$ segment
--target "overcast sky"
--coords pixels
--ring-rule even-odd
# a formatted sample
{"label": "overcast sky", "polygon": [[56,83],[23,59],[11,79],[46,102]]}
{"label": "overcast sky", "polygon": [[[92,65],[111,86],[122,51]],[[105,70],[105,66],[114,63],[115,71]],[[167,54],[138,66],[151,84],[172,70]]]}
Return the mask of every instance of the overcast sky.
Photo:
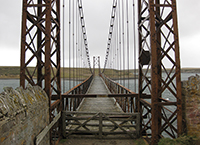
{"label": "overcast sky", "polygon": [[[179,31],[180,54],[181,60],[181,67],[200,67],[200,45],[198,44],[200,41],[200,21],[199,17],[200,13],[200,0],[190,0],[192,1],[184,0],[177,0],[178,19]],[[0,11],[0,66],[20,66],[20,47],[21,25],[21,20],[22,0],[1,0]],[[112,4],[112,0],[82,0],[83,4],[85,19],[86,26],[87,30],[90,53],[90,57],[97,55],[101,55],[102,58],[105,58],[106,44],[107,43],[108,29],[110,21],[110,17]],[[95,44],[101,45],[101,49],[95,49],[94,46]]]}

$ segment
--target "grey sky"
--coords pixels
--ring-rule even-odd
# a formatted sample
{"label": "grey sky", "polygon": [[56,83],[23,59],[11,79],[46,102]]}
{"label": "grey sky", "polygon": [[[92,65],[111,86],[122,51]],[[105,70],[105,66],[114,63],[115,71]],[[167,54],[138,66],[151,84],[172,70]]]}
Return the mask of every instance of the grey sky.
{"label": "grey sky", "polygon": [[[180,53],[181,59],[181,67],[200,67],[200,46],[198,43],[200,40],[200,21],[199,17],[200,11],[200,0],[190,0],[192,1],[184,0],[177,0],[177,1],[179,32]],[[0,26],[0,66],[20,66],[20,50],[21,20],[22,0],[1,0],[0,11],[0,17],[1,21]],[[110,16],[111,10],[112,0],[82,0],[83,4],[86,26],[87,30],[90,53],[90,58],[94,55],[101,55],[101,58],[104,59],[107,44],[108,29],[110,21]],[[98,44],[98,48],[94,48],[96,44]]]}

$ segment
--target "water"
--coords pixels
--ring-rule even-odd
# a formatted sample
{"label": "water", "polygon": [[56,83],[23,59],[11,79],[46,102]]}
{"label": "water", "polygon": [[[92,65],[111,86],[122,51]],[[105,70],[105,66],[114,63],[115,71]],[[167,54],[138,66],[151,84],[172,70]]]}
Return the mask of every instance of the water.
{"label": "water", "polygon": [[[2,92],[4,87],[13,87],[14,89],[19,86],[19,79],[0,79],[0,93]],[[134,80],[130,80],[129,83],[129,88],[133,91],[137,93],[138,91],[138,79],[136,79],[136,88],[135,86],[135,82]],[[196,75],[196,73],[182,73],[181,76],[181,80],[183,80],[181,81],[188,80],[188,77]],[[65,88],[62,87],[62,93],[63,93],[69,90],[70,89],[69,84],[69,80],[65,80],[64,82],[65,86]],[[169,99],[168,98],[172,99],[170,97],[171,94],[167,91],[163,93],[163,98]],[[71,80],[71,84],[70,86],[72,87],[77,85],[77,84],[81,83],[81,81],[77,81],[73,82]],[[175,106],[166,106],[167,109],[174,111],[176,109]],[[121,84],[125,86],[126,87],[128,86],[128,82],[126,79],[123,83],[123,80]],[[168,117],[172,114],[166,110],[165,109],[166,113],[165,111],[167,117]],[[169,135],[164,132],[161,134],[166,137],[170,137]],[[174,121],[173,125],[176,126],[177,121]],[[144,122],[147,122],[148,120],[149,119],[144,119]],[[63,80],[61,80],[61,84],[63,87]],[[152,100],[148,99],[146,101],[150,102]],[[148,130],[147,132],[149,133],[152,132]],[[169,100],[173,102],[175,100]],[[169,131],[170,133],[170,129],[166,129]],[[144,112],[142,113],[145,113],[145,109]],[[147,93],[149,94],[150,93],[146,92]],[[199,73],[198,75],[200,75]]]}
{"label": "water", "polygon": [[[2,92],[4,87],[11,87],[15,89],[16,88],[20,86],[20,80],[18,79],[0,79],[0,93]],[[71,88],[74,86],[75,86],[82,82],[83,81],[70,81],[71,85],[70,85],[71,87],[69,88],[69,80],[65,80],[64,82],[65,88],[63,88],[63,78],[61,81],[62,91],[62,93],[66,92]],[[36,81],[35,79],[34,81]]]}
{"label": "water", "polygon": [[[14,89],[18,87],[19,87],[20,82],[19,79],[0,79],[0,93],[2,92],[4,87],[13,87]],[[135,82],[130,80],[129,85],[129,88],[133,91],[137,93],[138,91],[138,80],[136,80],[136,91],[134,86],[135,84],[133,83]],[[196,73],[183,73],[182,72],[181,77],[182,82],[183,80],[187,80],[188,78],[188,77],[196,75]],[[64,88],[62,87],[62,94],[63,93],[69,90],[69,80],[65,80],[64,82],[66,87]],[[71,80],[71,88],[74,85],[76,85],[82,82],[80,81],[75,81],[74,84]],[[61,87],[62,85],[63,87],[63,80],[61,80]],[[126,80],[125,82],[125,86],[128,86],[127,84],[128,84]],[[200,75],[199,73],[198,75]]]}
{"label": "water", "polygon": [[15,88],[19,86],[20,82],[19,79],[0,79],[0,94],[2,92],[4,87],[11,87],[15,89]]}

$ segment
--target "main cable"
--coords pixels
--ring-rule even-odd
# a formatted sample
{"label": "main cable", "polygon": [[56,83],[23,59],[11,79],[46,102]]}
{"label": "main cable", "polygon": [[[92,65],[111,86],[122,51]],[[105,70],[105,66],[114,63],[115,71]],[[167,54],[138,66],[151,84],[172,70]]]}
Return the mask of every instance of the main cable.
{"label": "main cable", "polygon": [[64,36],[65,32],[64,33],[65,28],[64,30],[65,25],[64,21],[65,15],[65,0],[63,0],[63,92],[65,92],[65,52],[64,54],[65,50],[64,52],[65,42],[64,44],[65,40],[65,36],[64,38],[65,34]]}
{"label": "main cable", "polygon": [[71,0],[69,0],[69,89],[71,89]]}
{"label": "main cable", "polygon": [[118,20],[119,26],[119,50],[120,54],[119,58],[120,64],[119,63],[120,71],[120,85],[122,83],[121,78],[122,80],[122,52],[121,54],[122,51],[121,46],[122,46],[121,42],[122,44],[121,39],[122,39],[121,36],[121,9],[120,0],[119,1],[118,6],[119,4],[118,8],[119,12],[118,16],[119,14],[119,22]]}
{"label": "main cable", "polygon": [[73,75],[73,88],[75,85],[75,72],[74,74],[75,66],[75,51],[74,53],[75,49],[75,10],[74,6],[75,8],[74,0],[73,0],[72,7],[72,21],[73,25],[72,26],[72,56],[73,60],[72,58],[72,63],[73,67],[72,65],[73,69],[72,68]]}
{"label": "main cable", "polygon": [[113,30],[115,19],[116,10],[117,4],[117,0],[113,0],[113,3],[111,17],[110,24],[108,38],[107,47],[105,61],[104,66],[104,70],[103,68],[102,74],[104,72],[107,64],[109,54],[111,43]]}
{"label": "main cable", "polygon": [[128,7],[128,0],[126,0],[126,8],[127,12],[126,10],[127,17],[127,21],[126,19],[127,23],[127,62],[128,76],[128,89],[129,87],[129,23],[128,10],[129,10]]}
{"label": "main cable", "polygon": [[123,86],[125,86],[125,33],[124,18],[124,1],[122,0],[122,44],[123,56],[122,54],[123,58]]}
{"label": "main cable", "polygon": [[133,39],[134,43],[134,92],[136,92],[136,42],[135,29],[135,21],[136,23],[135,16],[135,5],[134,0],[133,1],[133,35],[134,39],[133,37],[134,41]]}
{"label": "main cable", "polygon": [[79,13],[81,23],[82,27],[82,32],[84,41],[85,49],[87,60],[88,65],[91,73],[92,73],[90,60],[89,56],[89,52],[87,38],[86,30],[85,25],[84,16],[83,12],[82,1],[80,0],[76,0],[78,1]]}

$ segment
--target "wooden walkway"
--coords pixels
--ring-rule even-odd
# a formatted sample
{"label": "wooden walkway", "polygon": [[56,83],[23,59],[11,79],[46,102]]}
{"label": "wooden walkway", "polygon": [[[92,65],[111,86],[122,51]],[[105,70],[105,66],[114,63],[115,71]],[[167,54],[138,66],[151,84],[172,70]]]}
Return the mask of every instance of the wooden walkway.
{"label": "wooden walkway", "polygon": [[[125,140],[119,143],[121,144],[133,144],[133,138],[137,137],[136,129],[136,125],[132,123],[136,120],[138,114],[130,113],[124,113],[117,103],[116,103],[114,98],[110,97],[106,97],[110,92],[105,85],[103,81],[99,76],[95,76],[86,94],[97,94],[98,97],[94,98],[84,98],[80,106],[77,111],[66,112],[62,115],[66,117],[67,122],[66,131],[67,132],[64,136],[68,138],[67,139],[66,145],[70,142],[72,144],[80,140],[80,143],[88,139],[86,138],[90,138],[94,141],[97,141],[98,143],[102,141],[106,141],[107,143],[104,142],[103,144],[110,144],[108,143],[116,140],[116,139],[122,138]],[[88,145],[93,143],[88,142]]]}
{"label": "wooden walkway", "polygon": [[84,98],[84,99],[78,111],[90,112],[94,112],[96,113],[100,112],[107,113],[105,112],[116,113],[121,113],[123,112],[121,108],[116,105],[115,102],[114,98],[112,98],[104,97],[108,94],[110,94],[110,92],[108,88],[106,86],[103,81],[99,76],[95,76],[87,92],[87,94],[96,94],[100,96],[96,98]]}
{"label": "wooden walkway", "polygon": [[103,81],[99,76],[95,76],[92,82],[91,83],[90,87],[88,89],[87,94],[106,94],[104,95],[108,94],[111,94],[109,90],[106,86]]}

